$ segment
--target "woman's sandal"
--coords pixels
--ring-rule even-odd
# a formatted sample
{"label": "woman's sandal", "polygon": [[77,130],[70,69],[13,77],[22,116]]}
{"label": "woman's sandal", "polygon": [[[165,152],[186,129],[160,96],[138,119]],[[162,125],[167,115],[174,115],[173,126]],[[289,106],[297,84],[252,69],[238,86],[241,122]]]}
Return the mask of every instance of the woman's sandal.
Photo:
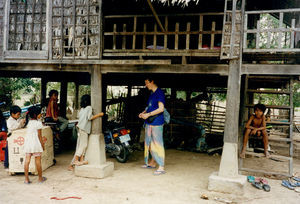
{"label": "woman's sandal", "polygon": [[29,181],[24,181],[24,184],[31,184],[33,182]]}
{"label": "woman's sandal", "polygon": [[161,175],[166,173],[166,171],[164,170],[157,170],[152,174],[157,175]]}
{"label": "woman's sandal", "polygon": [[146,168],[150,169],[157,168],[154,166],[152,166],[144,164],[144,165],[141,166],[141,168]]}

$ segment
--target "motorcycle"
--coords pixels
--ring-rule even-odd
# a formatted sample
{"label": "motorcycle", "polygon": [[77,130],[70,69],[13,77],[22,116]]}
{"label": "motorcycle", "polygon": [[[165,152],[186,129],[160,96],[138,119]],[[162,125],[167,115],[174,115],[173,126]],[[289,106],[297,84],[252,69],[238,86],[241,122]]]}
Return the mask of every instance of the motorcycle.
{"label": "motorcycle", "polygon": [[116,158],[118,162],[123,163],[127,162],[128,159],[131,152],[132,153],[133,152],[129,142],[131,140],[130,135],[130,130],[124,129],[126,128],[120,127],[122,128],[116,128],[112,130],[110,130],[104,131],[104,135],[106,152],[110,153],[111,155],[112,156]]}

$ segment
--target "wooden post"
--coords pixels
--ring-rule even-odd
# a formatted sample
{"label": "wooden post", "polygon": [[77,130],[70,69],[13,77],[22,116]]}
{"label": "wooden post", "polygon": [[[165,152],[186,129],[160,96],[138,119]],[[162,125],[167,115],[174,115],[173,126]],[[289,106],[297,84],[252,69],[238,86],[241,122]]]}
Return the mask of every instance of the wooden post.
{"label": "wooden post", "polygon": [[227,87],[226,109],[226,117],[224,135],[224,142],[235,143],[239,142],[238,141],[238,123],[239,116],[240,94],[240,89],[241,79],[240,72],[241,74],[240,65],[240,61],[238,60],[231,60],[229,64],[228,84]]}
{"label": "wooden post", "polygon": [[47,80],[46,82],[45,78],[41,78],[41,103],[43,107],[45,105],[46,106],[49,104],[46,104],[47,92],[46,94],[47,88]]}
{"label": "wooden post", "polygon": [[62,81],[61,83],[60,98],[60,115],[63,117],[67,116],[66,115],[66,110],[67,106],[66,108],[67,102],[67,90],[68,82],[66,81]]}
{"label": "wooden post", "polygon": [[[91,71],[91,104],[93,108],[94,114],[98,113],[102,111],[102,102],[101,104],[102,98],[102,75],[100,71],[100,67],[96,65],[94,65]],[[102,122],[100,118],[96,118],[98,119],[93,120],[92,125],[92,134],[101,134],[102,132]],[[104,160],[105,162],[105,157]]]}
{"label": "wooden post", "polygon": [[77,83],[75,83],[75,106],[74,106],[77,111],[79,108],[79,84]]}

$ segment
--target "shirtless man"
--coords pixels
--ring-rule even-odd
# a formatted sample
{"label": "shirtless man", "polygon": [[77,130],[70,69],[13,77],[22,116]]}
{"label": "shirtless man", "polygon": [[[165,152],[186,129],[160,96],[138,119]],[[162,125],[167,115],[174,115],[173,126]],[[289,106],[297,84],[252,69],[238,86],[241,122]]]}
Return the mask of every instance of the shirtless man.
{"label": "shirtless man", "polygon": [[268,135],[266,129],[266,119],[264,113],[266,109],[266,106],[262,104],[256,104],[254,107],[255,114],[251,115],[246,125],[246,129],[243,142],[243,147],[240,156],[241,158],[245,158],[245,156],[246,146],[250,135],[258,136],[258,137],[262,135],[263,139],[264,147],[264,152],[266,157],[269,157],[268,146]]}

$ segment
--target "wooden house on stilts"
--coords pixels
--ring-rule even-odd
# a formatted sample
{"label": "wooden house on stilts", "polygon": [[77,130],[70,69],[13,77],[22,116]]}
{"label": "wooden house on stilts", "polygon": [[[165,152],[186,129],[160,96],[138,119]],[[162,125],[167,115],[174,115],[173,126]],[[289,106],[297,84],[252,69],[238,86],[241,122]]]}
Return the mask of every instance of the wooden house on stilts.
{"label": "wooden house on stilts", "polygon": [[[38,77],[42,79],[42,100],[46,99],[46,85],[48,81],[61,81],[61,103],[66,104],[67,82],[75,82],[77,89],[80,84],[91,84],[92,108],[98,113],[105,107],[107,85],[143,86],[145,73],[158,77],[161,87],[171,88],[171,100],[177,89],[215,91],[221,89],[226,92],[226,113],[224,129],[224,145],[219,171],[209,177],[209,190],[242,193],[246,178],[238,173],[242,171],[267,173],[274,175],[292,175],[293,165],[293,83],[300,74],[299,56],[300,28],[300,0],[267,0],[263,1],[253,0],[198,0],[192,1],[182,0],[34,0],[0,0],[0,77]],[[288,148],[286,154],[270,156],[287,162],[287,172],[266,172],[245,167],[243,160],[237,161],[245,122],[253,109],[255,96],[264,94],[284,95],[288,98],[285,105],[267,104],[267,108],[274,112],[283,111],[286,116],[285,120],[270,119],[268,125],[279,126],[283,131],[269,141],[284,143]],[[76,170],[76,175],[98,178],[102,178],[112,174],[114,168],[113,163],[107,162],[105,152],[101,119],[96,119],[93,124],[88,153],[90,164]],[[248,155],[256,155],[248,151]],[[212,86],[217,89],[207,89]]]}

